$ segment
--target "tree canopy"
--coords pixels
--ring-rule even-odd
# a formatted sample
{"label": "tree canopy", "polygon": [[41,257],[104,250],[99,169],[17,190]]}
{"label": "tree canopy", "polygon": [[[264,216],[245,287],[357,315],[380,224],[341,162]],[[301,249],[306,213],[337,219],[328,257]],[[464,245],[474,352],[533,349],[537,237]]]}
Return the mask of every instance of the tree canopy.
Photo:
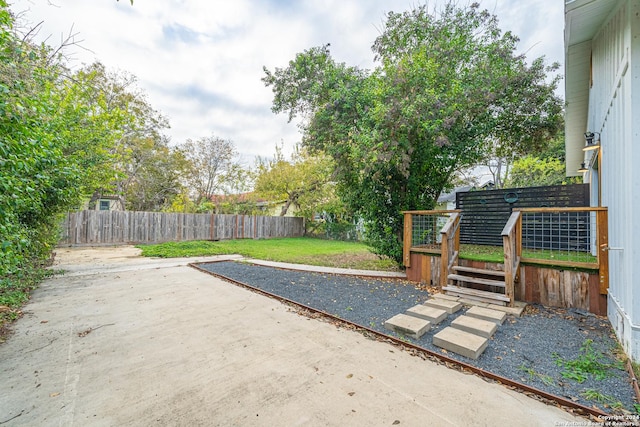
{"label": "tree canopy", "polygon": [[296,150],[289,161],[285,158],[280,147],[276,147],[276,154],[272,160],[266,160],[260,159],[258,163],[255,190],[260,196],[272,201],[283,202],[280,215],[285,216],[291,206],[296,207],[298,214],[310,219],[317,213],[321,213],[328,210],[335,198],[334,186],[331,180],[332,166],[331,159],[325,156],[310,156],[306,150]]}
{"label": "tree canopy", "polygon": [[372,70],[364,70],[334,61],[327,45],[308,49],[298,54],[285,68],[265,69],[264,83],[274,91],[272,111],[302,118],[303,145],[313,153],[324,152],[334,160],[339,192],[351,210],[365,220],[368,240],[375,252],[401,262],[402,210],[433,208],[440,192],[447,187],[456,170],[476,164],[483,157],[490,146],[514,153],[533,153],[557,134],[561,124],[562,102],[554,94],[559,77],[547,78],[547,73],[556,71],[558,64],[547,66],[543,57],[527,63],[525,56],[516,53],[518,38],[510,32],[502,32],[495,17],[475,3],[466,8],[450,3],[437,13],[424,5],[403,13],[389,13],[380,36],[376,39],[372,48],[378,65]]}

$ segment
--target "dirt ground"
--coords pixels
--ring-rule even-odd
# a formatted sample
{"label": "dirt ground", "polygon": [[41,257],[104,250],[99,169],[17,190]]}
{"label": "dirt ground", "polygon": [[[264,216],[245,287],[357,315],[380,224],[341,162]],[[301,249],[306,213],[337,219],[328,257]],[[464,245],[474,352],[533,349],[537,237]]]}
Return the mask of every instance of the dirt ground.
{"label": "dirt ground", "polygon": [[54,268],[67,271],[48,280],[36,291],[8,341],[0,346],[0,426],[255,426],[292,425],[433,426],[488,425],[551,426],[566,422],[585,423],[582,419],[503,387],[410,355],[386,343],[370,340],[358,333],[300,315],[276,301],[235,286],[186,266],[186,262],[205,259],[144,259],[134,247],[113,248],[58,249]]}

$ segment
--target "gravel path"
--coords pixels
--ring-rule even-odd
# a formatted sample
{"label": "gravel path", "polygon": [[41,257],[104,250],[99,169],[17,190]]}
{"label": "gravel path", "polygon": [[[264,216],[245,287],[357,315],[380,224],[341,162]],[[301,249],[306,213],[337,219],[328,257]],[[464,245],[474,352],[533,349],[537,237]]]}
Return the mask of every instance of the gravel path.
{"label": "gravel path", "polygon": [[[590,374],[581,382],[565,377],[567,372],[577,373],[576,369],[567,368],[567,363],[589,355],[597,356],[599,362],[615,364],[613,353],[617,344],[607,319],[572,309],[549,309],[539,306],[529,306],[521,318],[509,316],[503,325],[499,327],[484,353],[476,361],[448,352],[447,356],[508,378],[578,402],[586,406],[595,406],[607,412],[630,411],[634,413],[635,398],[628,374],[622,365],[605,370],[604,378],[596,378]],[[417,288],[410,282],[386,279],[370,279],[305,272],[283,270],[237,262],[215,262],[198,266],[209,271],[326,312],[344,319],[389,335],[400,337],[384,328],[384,321],[427,299],[429,294],[426,290]],[[450,324],[454,318],[464,313],[466,308],[448,318],[418,340],[406,337],[401,338],[432,351],[445,352],[431,343],[433,335]]]}

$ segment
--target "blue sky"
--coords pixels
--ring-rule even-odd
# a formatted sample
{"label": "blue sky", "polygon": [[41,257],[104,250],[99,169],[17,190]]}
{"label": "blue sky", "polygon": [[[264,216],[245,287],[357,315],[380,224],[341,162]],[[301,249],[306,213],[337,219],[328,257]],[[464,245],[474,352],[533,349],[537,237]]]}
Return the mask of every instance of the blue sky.
{"label": "blue sky", "polygon": [[[256,156],[271,157],[277,144],[283,143],[287,152],[301,139],[295,123],[287,123],[286,115],[274,115],[271,111],[271,90],[261,83],[263,65],[270,69],[284,66],[299,52],[310,47],[329,43],[335,60],[366,68],[373,67],[373,56],[370,47],[380,31],[386,13],[405,11],[425,1],[406,0],[135,0],[133,6],[126,0],[13,0],[11,8],[23,21],[35,24],[44,21],[39,37],[54,45],[72,30],[85,49],[72,48],[70,52],[75,67],[99,60],[110,69],[130,72],[138,78],[138,86],[145,91],[152,106],[168,117],[172,127],[167,132],[173,144],[180,144],[186,140],[213,135],[232,140],[248,166]],[[563,62],[563,2],[544,0],[493,0],[481,2],[482,7],[498,15],[502,30],[510,30],[521,38],[519,50],[531,58],[544,55],[551,61]],[[427,1],[430,7],[437,7],[446,1]]]}

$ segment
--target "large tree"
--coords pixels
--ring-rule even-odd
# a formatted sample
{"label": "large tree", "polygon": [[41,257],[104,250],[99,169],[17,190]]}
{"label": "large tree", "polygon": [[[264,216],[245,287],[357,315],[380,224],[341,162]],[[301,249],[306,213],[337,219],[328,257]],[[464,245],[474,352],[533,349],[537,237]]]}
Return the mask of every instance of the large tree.
{"label": "large tree", "polygon": [[209,200],[211,196],[218,194],[226,194],[231,186],[236,185],[235,180],[239,176],[238,172],[241,168],[238,161],[238,154],[233,142],[216,136],[201,137],[196,140],[188,140],[182,145],[182,149],[187,159],[191,164],[187,179],[189,185],[194,194],[197,205],[205,200]]}
{"label": "large tree", "polygon": [[333,61],[328,46],[315,47],[298,54],[286,68],[266,69],[263,81],[274,91],[273,112],[288,112],[289,118],[302,117],[303,145],[311,150],[325,152],[334,159],[340,193],[350,208],[366,221],[368,241],[376,253],[402,260],[402,210],[433,208],[438,196],[459,169],[476,164],[496,140],[504,150],[520,153],[533,152],[556,134],[561,124],[561,101],[554,94],[558,78],[547,79],[547,73],[556,70],[558,65],[546,66],[543,58],[536,58],[529,65],[524,56],[516,53],[518,38],[510,32],[503,33],[498,26],[497,18],[474,3],[465,9],[449,3],[439,12],[432,12],[424,5],[403,13],[389,13],[381,35],[374,41],[373,50],[378,66],[370,72]]}

